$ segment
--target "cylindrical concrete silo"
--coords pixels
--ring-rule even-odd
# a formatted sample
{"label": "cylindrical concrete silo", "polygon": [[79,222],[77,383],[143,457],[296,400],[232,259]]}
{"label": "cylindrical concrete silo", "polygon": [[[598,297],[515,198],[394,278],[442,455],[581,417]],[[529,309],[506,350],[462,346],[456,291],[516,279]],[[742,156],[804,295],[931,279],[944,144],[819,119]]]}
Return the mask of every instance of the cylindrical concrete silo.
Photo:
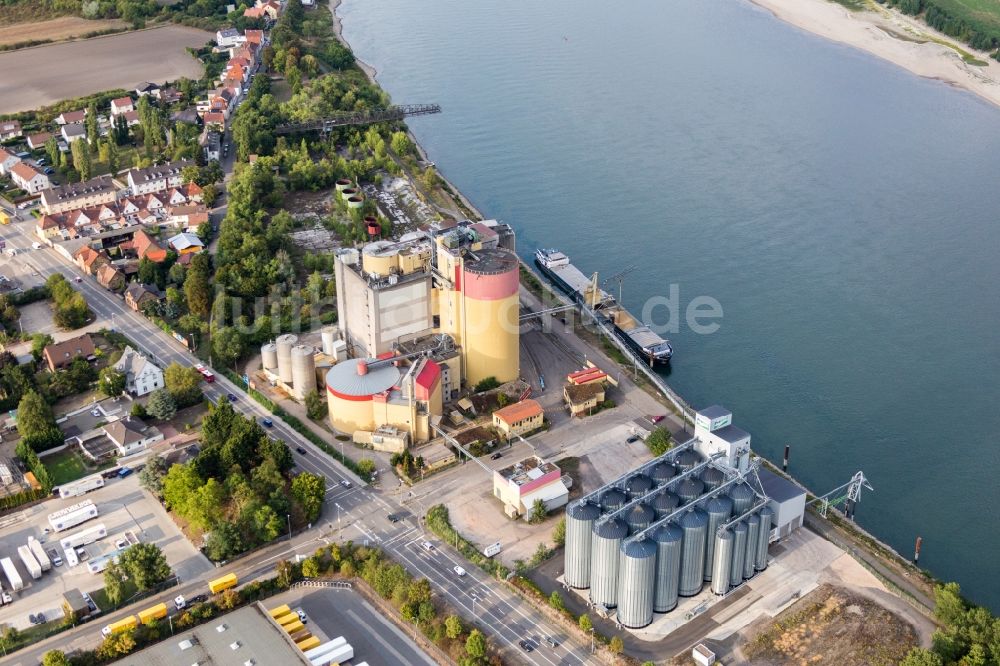
{"label": "cylindrical concrete silo", "polygon": [[704,557],[707,528],[707,515],[699,509],[689,509],[681,518],[679,524],[684,533],[684,537],[682,546],[680,580],[678,594],[683,597],[689,597],[698,594],[703,587]]}
{"label": "cylindrical concrete silo", "polygon": [[276,341],[277,353],[277,366],[279,379],[284,383],[289,384],[293,381],[291,357],[291,350],[293,346],[297,344],[298,338],[292,334],[285,334],[277,337]]}
{"label": "cylindrical concrete silo", "polygon": [[617,596],[619,565],[619,551],[623,540],[628,534],[628,527],[622,520],[611,519],[594,525],[593,533],[590,584],[590,598],[593,603],[609,608],[614,608],[617,604]]}
{"label": "cylindrical concrete silo", "polygon": [[590,586],[592,535],[594,521],[600,516],[601,510],[596,504],[588,503],[573,503],[566,510],[566,521],[564,561],[564,582],[572,588],[582,589]]}
{"label": "cylindrical concrete silo", "polygon": [[626,502],[626,496],[624,492],[617,488],[611,488],[602,495],[600,503],[602,508],[606,514],[621,508]]}
{"label": "cylindrical concrete silo", "polygon": [[737,517],[748,511],[754,502],[755,496],[749,485],[745,483],[740,483],[733,487],[729,494],[733,501],[733,515]]}
{"label": "cylindrical concrete silo", "polygon": [[734,587],[740,584],[743,580],[743,568],[746,551],[748,530],[746,523],[740,520],[732,529],[733,533],[733,551],[731,560],[730,575],[730,584]]}
{"label": "cylindrical concrete silo", "polygon": [[756,555],[755,570],[760,571],[766,569],[767,565],[769,540],[770,534],[773,524],[773,510],[768,506],[764,506],[758,514],[760,521],[760,525]]}
{"label": "cylindrical concrete silo", "polygon": [[700,479],[688,477],[684,479],[674,487],[674,491],[680,499],[682,505],[690,503],[701,496],[704,492],[704,484]]}
{"label": "cylindrical concrete silo", "polygon": [[755,513],[746,520],[748,529],[746,549],[746,553],[744,558],[743,579],[749,579],[753,577],[755,573],[756,554],[759,543],[760,517]]}
{"label": "cylindrical concrete silo", "polygon": [[711,498],[705,503],[704,508],[708,516],[706,550],[704,580],[709,581],[713,579],[715,538],[716,533],[719,526],[726,523],[730,519],[733,502],[728,496],[720,495]]}
{"label": "cylindrical concrete silo", "polygon": [[652,479],[655,485],[662,485],[677,475],[677,470],[672,464],[665,462],[660,462],[653,466],[649,473],[650,478]]}
{"label": "cylindrical concrete silo", "polygon": [[359,430],[371,430],[375,429],[374,416],[374,396],[383,394],[399,383],[400,375],[399,369],[395,365],[386,364],[375,367],[369,367],[376,359],[347,360],[334,366],[326,373],[326,385],[331,426],[342,432],[349,433]]}
{"label": "cylindrical concrete silo", "polygon": [[625,490],[629,500],[640,497],[649,491],[653,485],[653,481],[647,476],[643,474],[637,474],[629,478],[625,483]]}
{"label": "cylindrical concrete silo", "polygon": [[679,498],[674,493],[664,490],[654,495],[650,501],[650,505],[656,514],[657,519],[664,517],[675,510],[679,506],[680,502]]}
{"label": "cylindrical concrete silo", "polygon": [[302,345],[297,345],[291,349],[292,383],[292,392],[294,397],[299,400],[304,400],[306,395],[310,392],[316,390],[316,378],[313,348]]}
{"label": "cylindrical concrete silo", "polygon": [[732,562],[733,540],[733,532],[727,529],[714,537],[710,536],[714,542],[713,565],[714,573],[711,586],[712,592],[718,595],[725,595],[730,588],[730,571]]}
{"label": "cylindrical concrete silo", "polygon": [[646,626],[652,622],[657,549],[656,545],[648,539],[623,542],[620,552],[620,571],[619,575],[617,617],[619,623],[628,628],[637,628]]}
{"label": "cylindrical concrete silo", "polygon": [[702,462],[701,456],[695,451],[691,449],[687,449],[679,454],[675,460],[675,465],[679,472],[685,472]]}
{"label": "cylindrical concrete silo", "polygon": [[497,249],[478,250],[464,260],[460,283],[455,286],[463,292],[462,307],[463,326],[456,332],[465,356],[467,385],[472,386],[488,377],[494,377],[502,383],[516,379],[519,375],[519,261],[513,253]]}
{"label": "cylindrical concrete silo", "polygon": [[653,530],[651,538],[657,545],[657,569],[655,581],[654,600],[654,611],[660,613],[669,612],[675,608],[678,601],[679,579],[680,575],[682,543],[684,534],[683,530],[672,521]]}
{"label": "cylindrical concrete silo", "polygon": [[640,503],[629,509],[623,518],[629,527],[630,534],[634,534],[644,529],[650,525],[655,518],[655,511],[644,503]]}
{"label": "cylindrical concrete silo", "polygon": [[337,192],[342,192],[346,189],[353,187],[353,183],[351,180],[344,178],[338,179],[335,183],[335,187]]}
{"label": "cylindrical concrete silo", "polygon": [[266,370],[273,373],[277,370],[278,364],[277,346],[273,343],[266,343],[261,347],[262,361],[262,367]]}
{"label": "cylindrical concrete silo", "polygon": [[321,347],[323,353],[329,356],[335,356],[334,344],[338,337],[338,329],[334,326],[324,326],[321,330]]}
{"label": "cylindrical concrete silo", "polygon": [[722,471],[714,467],[709,467],[701,473],[701,479],[705,485],[706,492],[717,488],[725,481],[725,476]]}

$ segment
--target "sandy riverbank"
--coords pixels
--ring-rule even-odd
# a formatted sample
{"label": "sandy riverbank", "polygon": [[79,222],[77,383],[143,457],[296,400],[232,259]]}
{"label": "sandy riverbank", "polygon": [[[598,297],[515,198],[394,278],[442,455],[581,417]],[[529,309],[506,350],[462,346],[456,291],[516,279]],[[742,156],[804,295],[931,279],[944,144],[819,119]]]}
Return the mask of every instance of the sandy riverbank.
{"label": "sandy riverbank", "polygon": [[[917,75],[938,80],[966,89],[1000,107],[1000,63],[930,28],[918,20],[879,6],[873,6],[869,11],[853,12],[830,0],[749,0],[755,4],[772,12],[777,18],[809,32],[862,50],[893,63]],[[956,49],[963,51],[986,63],[982,66],[966,63]],[[956,48],[952,48],[933,40],[939,40]]]}

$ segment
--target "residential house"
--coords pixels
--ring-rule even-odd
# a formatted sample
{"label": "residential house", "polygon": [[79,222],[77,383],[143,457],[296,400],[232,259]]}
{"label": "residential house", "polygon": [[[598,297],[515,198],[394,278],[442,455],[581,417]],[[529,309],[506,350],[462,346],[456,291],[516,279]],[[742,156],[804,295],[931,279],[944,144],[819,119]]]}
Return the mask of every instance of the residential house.
{"label": "residential house", "polygon": [[192,233],[183,232],[172,237],[168,240],[168,244],[180,255],[191,254],[196,254],[204,249],[204,244],[198,236]]}
{"label": "residential house", "polygon": [[48,176],[23,162],[18,162],[11,167],[10,172],[11,179],[19,188],[29,193],[34,194],[43,191],[51,186]]}
{"label": "residential house", "polygon": [[179,102],[183,100],[183,93],[179,90],[173,87],[170,87],[161,89],[159,97],[160,102],[164,105],[171,105]]}
{"label": "residential house", "polygon": [[0,147],[0,175],[5,175],[9,174],[14,165],[22,161],[21,159],[14,154]]}
{"label": "residential house", "polygon": [[[217,131],[208,131],[202,137],[202,146],[206,162],[217,161],[221,158],[221,134]],[[206,126],[208,126],[208,122],[206,118]]]}
{"label": "residential house", "polygon": [[21,124],[18,120],[7,120],[3,121],[0,121],[0,140],[6,140],[15,138],[23,135]]}
{"label": "residential house", "polygon": [[32,150],[38,150],[44,148],[47,142],[53,135],[51,132],[42,132],[41,133],[31,134],[27,136],[26,140],[28,147]]}
{"label": "residential house", "polygon": [[571,383],[564,386],[564,399],[572,416],[578,416],[588,414],[605,399],[605,388],[602,382],[591,382],[593,383],[575,384]]}
{"label": "residential house", "polygon": [[170,120],[174,122],[182,122],[194,125],[199,125],[199,114],[197,108],[189,108],[191,107],[171,113]]}
{"label": "residential house", "polygon": [[128,345],[114,368],[126,377],[126,390],[136,397],[140,397],[165,386],[163,371],[151,361]]}
{"label": "residential house", "polygon": [[139,114],[137,110],[133,110],[127,111],[119,115],[124,118],[126,123],[126,127],[131,127],[140,124]]}
{"label": "residential house", "polygon": [[69,365],[77,358],[89,359],[95,355],[95,348],[92,338],[88,333],[79,336],[45,346],[42,355],[50,371],[54,372]]}
{"label": "residential house", "polygon": [[63,139],[68,144],[86,137],[86,129],[84,123],[68,123],[63,125],[60,132]]}
{"label": "residential house", "polygon": [[139,312],[149,303],[154,302],[158,302],[163,299],[163,295],[155,285],[145,285],[134,282],[127,287],[125,294],[125,300],[127,305],[135,311]]}
{"label": "residential house", "polygon": [[246,30],[245,33],[246,45],[255,45],[259,47],[263,45],[264,37],[264,30]]}
{"label": "residential house", "polygon": [[114,99],[110,102],[110,109],[112,117],[131,111],[136,111],[132,97],[123,97]]}
{"label": "residential house", "polygon": [[92,276],[96,274],[97,270],[103,266],[110,264],[110,258],[105,252],[96,250],[88,246],[83,246],[73,254],[75,263],[87,274]]}
{"label": "residential house", "polygon": [[529,398],[497,410],[493,414],[493,426],[506,437],[519,436],[542,427],[544,423],[544,410],[537,401]]}
{"label": "residential house", "polygon": [[209,215],[205,207],[199,204],[186,204],[171,208],[170,215],[170,222],[174,225],[185,230],[187,232],[196,233],[199,226],[209,221]]}
{"label": "residential house", "polygon": [[[203,121],[206,127],[213,127],[219,130],[224,129],[226,120],[226,117],[224,113],[216,111],[209,111],[204,114]],[[213,132],[217,135],[218,135],[218,132]],[[218,157],[214,157],[213,159],[218,159]]]}
{"label": "residential house", "polygon": [[140,169],[131,169],[127,175],[127,183],[132,194],[145,194],[158,192],[179,186],[183,183],[182,172],[185,167],[195,165],[192,160],[182,160],[176,162]]}
{"label": "residential house", "polygon": [[221,49],[226,49],[241,45],[247,40],[244,35],[234,28],[227,28],[217,31],[216,36],[216,43]]}
{"label": "residential house", "polygon": [[86,110],[79,110],[75,111],[65,112],[56,117],[56,123],[59,125],[64,125],[74,123],[81,123],[85,120]]}
{"label": "residential house", "polygon": [[159,99],[161,90],[157,84],[149,82],[144,82],[135,89],[135,93],[140,97],[148,95],[156,99]]}
{"label": "residential house", "polygon": [[568,485],[562,478],[561,471],[557,466],[537,456],[531,456],[509,466],[493,472],[493,496],[503,501],[505,514],[512,518],[520,516],[526,520],[530,518],[536,502],[541,502],[547,512],[555,510],[567,504],[569,495]]}
{"label": "residential house", "polygon": [[154,427],[148,426],[139,419],[127,416],[123,419],[106,424],[103,429],[108,438],[116,447],[120,456],[127,456],[145,449],[149,446],[164,439],[163,433]]}
{"label": "residential house", "polygon": [[111,177],[106,174],[89,180],[77,183],[69,183],[42,193],[42,211],[47,214],[53,214],[88,207],[113,203],[117,197],[117,191]]}
{"label": "residential house", "polygon": [[139,229],[135,233],[131,242],[121,245],[125,249],[130,249],[134,251],[138,259],[148,259],[154,262],[159,263],[165,260],[168,252],[155,242],[144,229]]}
{"label": "residential house", "polygon": [[97,269],[96,278],[99,284],[110,291],[117,292],[121,291],[126,285],[127,279],[124,273],[112,264],[106,264]]}

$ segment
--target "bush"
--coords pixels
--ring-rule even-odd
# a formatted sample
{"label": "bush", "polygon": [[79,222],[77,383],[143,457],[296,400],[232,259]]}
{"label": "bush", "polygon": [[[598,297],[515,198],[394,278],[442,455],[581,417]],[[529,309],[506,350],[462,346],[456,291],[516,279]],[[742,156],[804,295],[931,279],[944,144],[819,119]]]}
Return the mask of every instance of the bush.
{"label": "bush", "polygon": [[477,383],[474,388],[474,392],[480,393],[492,390],[497,388],[501,385],[495,376],[489,376]]}
{"label": "bush", "polygon": [[673,447],[673,440],[669,431],[663,427],[658,427],[647,437],[645,443],[654,456],[661,456]]}

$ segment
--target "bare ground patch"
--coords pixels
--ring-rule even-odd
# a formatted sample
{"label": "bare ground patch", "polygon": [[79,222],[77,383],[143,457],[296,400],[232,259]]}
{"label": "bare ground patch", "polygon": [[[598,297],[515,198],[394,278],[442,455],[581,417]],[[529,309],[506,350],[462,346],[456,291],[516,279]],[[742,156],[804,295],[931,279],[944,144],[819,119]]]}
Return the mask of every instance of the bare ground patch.
{"label": "bare ground patch", "polygon": [[828,664],[840,666],[891,666],[899,663],[908,651],[918,643],[914,627],[897,615],[867,598],[825,583],[772,620],[763,624],[759,633],[740,648],[747,661],[757,666],[796,666],[810,664]]}
{"label": "bare ground patch", "polygon": [[125,23],[120,20],[90,20],[74,16],[65,16],[49,20],[0,26],[0,45],[5,45],[37,40],[50,40],[59,41],[81,36],[91,32],[123,27]]}

